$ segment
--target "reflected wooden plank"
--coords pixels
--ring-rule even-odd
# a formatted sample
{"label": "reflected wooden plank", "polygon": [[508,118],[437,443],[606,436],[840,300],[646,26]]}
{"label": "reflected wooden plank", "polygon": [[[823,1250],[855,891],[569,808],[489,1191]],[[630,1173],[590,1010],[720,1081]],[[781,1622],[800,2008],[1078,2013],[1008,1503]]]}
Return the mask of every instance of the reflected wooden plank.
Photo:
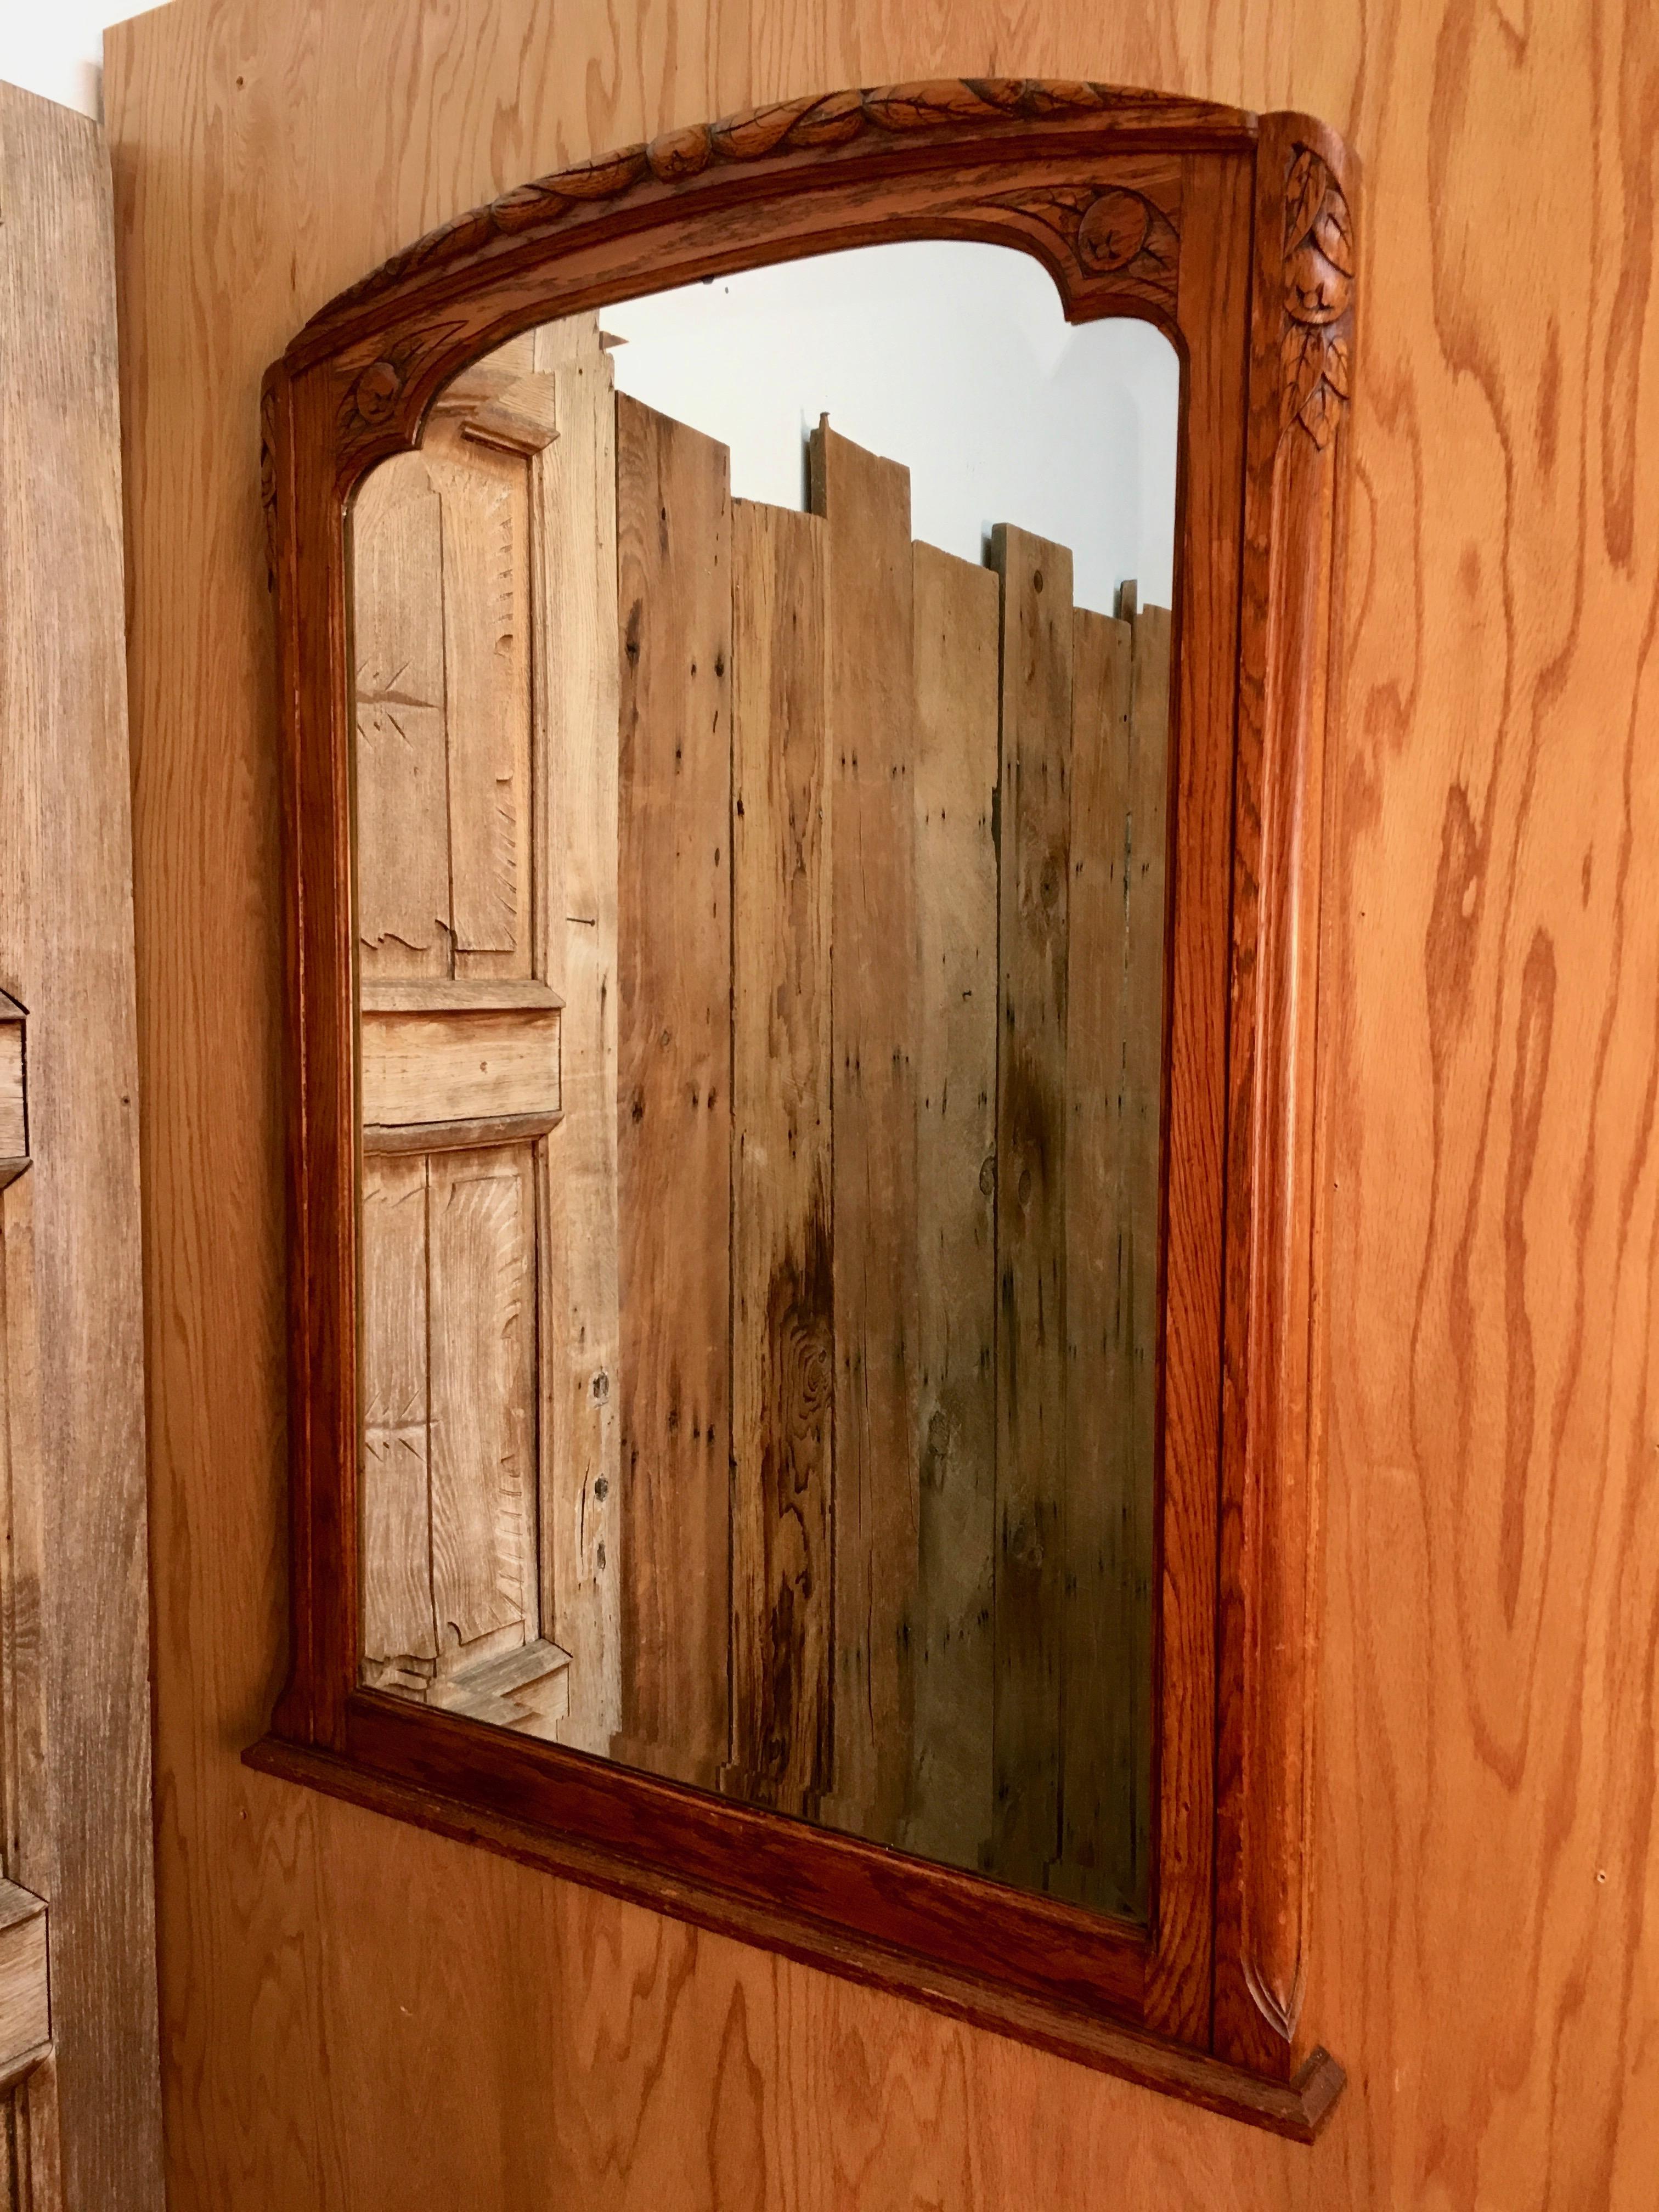
{"label": "reflected wooden plank", "polygon": [[1064,1581],[1066,946],[1073,690],[1072,564],[1070,550],[1011,526],[998,526],[993,555],[1002,577],[1000,943],[1000,988],[997,1118],[997,1505],[994,1767],[997,1870],[1004,1878],[1039,1888],[1058,1848],[1061,1592]]}
{"label": "reflected wooden plank", "polygon": [[812,508],[827,520],[830,555],[834,1166],[836,1395],[834,1778],[824,1817],[866,1835],[896,1840],[908,1798],[913,1726],[912,1644],[917,1550],[916,1024],[915,837],[910,795],[914,759],[913,586],[908,471],[840,438],[824,422],[812,437]]}
{"label": "reflected wooden plank", "polygon": [[587,315],[544,326],[535,333],[535,369],[555,379],[559,436],[532,464],[532,487],[541,561],[536,584],[537,658],[546,773],[538,848],[548,855],[544,920],[549,975],[564,997],[561,1041],[562,1127],[544,1151],[544,1589],[550,1634],[569,1655],[567,1712],[553,1724],[559,1739],[588,1752],[607,1753],[621,1721],[617,1253],[617,756],[618,670],[615,405],[608,356],[600,349],[596,318]]}
{"label": "reflected wooden plank", "polygon": [[733,503],[733,933],[732,1692],[732,1766],[726,1786],[747,1798],[812,1814],[829,1781],[831,1751],[831,1495],[834,1372],[830,1224],[830,943],[824,526],[817,518],[738,501]]}
{"label": "reflected wooden plank", "polygon": [[437,1646],[432,1597],[428,1484],[427,1162],[423,1158],[366,1159],[363,1174],[364,1370],[363,1553],[364,1652],[373,1664],[436,1658]]}
{"label": "reflected wooden plank", "polygon": [[621,638],[618,869],[618,1268],[623,1563],[622,1756],[690,1779],[714,1780],[728,1756],[729,1323],[731,958],[730,515],[726,448],[623,396],[617,404],[618,592]]}
{"label": "reflected wooden plank", "polygon": [[920,1396],[919,1576],[916,1613],[915,1766],[907,1847],[969,1868],[988,1863],[991,1844],[995,1424],[994,1158],[996,1103],[998,882],[994,818],[999,748],[999,586],[990,572],[918,543],[914,549],[916,731],[915,808],[918,926],[917,1128],[918,1379]]}

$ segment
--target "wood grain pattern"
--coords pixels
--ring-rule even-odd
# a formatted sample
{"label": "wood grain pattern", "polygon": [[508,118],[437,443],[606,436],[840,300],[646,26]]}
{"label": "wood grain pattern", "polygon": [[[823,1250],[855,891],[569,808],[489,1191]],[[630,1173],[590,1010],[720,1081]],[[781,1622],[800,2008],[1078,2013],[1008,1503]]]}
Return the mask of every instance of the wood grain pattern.
{"label": "wood grain pattern", "polygon": [[0,1196],[14,1310],[26,1266],[37,1352],[38,1527],[30,1534],[26,1510],[9,1530],[13,1555],[39,1546],[39,1607],[22,1606],[6,1633],[39,1652],[53,1779],[16,1806],[5,1872],[50,1900],[54,2052],[9,2098],[13,2167],[28,2203],[159,2207],[162,2198],[150,1764],[150,1635],[131,834],[115,298],[108,155],[95,126],[48,101],[0,84],[0,989],[27,1009],[29,1171]]}
{"label": "wood grain pattern", "polygon": [[993,534],[993,557],[1001,579],[1001,738],[996,1176],[996,1461],[994,1799],[998,1863],[1012,1879],[1039,1887],[1060,1849],[1061,1636],[1066,1544],[1067,914],[1070,868],[1073,668],[1072,556],[1068,549],[1000,524]]}
{"label": "wood grain pattern", "polygon": [[9,2070],[18,2060],[49,2041],[51,2031],[47,1967],[47,1916],[44,1900],[9,1881],[0,1881],[0,2071]]}
{"label": "wood grain pattern", "polygon": [[589,1752],[606,1752],[621,1723],[617,1251],[617,745],[620,652],[617,586],[615,404],[610,363],[592,317],[543,325],[532,334],[536,373],[553,377],[559,435],[532,466],[532,500],[538,557],[536,625],[545,809],[538,837],[548,872],[544,908],[547,969],[562,994],[560,1095],[565,1115],[556,1156],[548,1147],[544,1182],[543,1589],[550,1632],[571,1656],[568,1709],[559,1739]]}
{"label": "wood grain pattern", "polygon": [[[181,2207],[517,2205],[545,2175],[583,2203],[1093,2205],[1534,2212],[1644,2208],[1659,2148],[1648,1744],[1659,1535],[1651,1503],[1656,1171],[1651,1127],[1658,823],[1649,753],[1659,439],[1640,400],[1655,341],[1643,110],[1656,62],[1651,12],[1620,0],[1509,17],[1422,0],[1370,17],[1237,0],[1103,15],[1057,0],[1032,13],[622,11],[614,21],[480,0],[438,14],[179,0],[109,36],[108,100],[122,173],[156,1552],[159,1823],[172,2188]],[[232,1752],[261,1724],[281,1632],[281,1194],[275,1134],[279,888],[252,415],[259,371],[301,315],[424,227],[566,159],[768,97],[949,69],[1065,70],[1325,113],[1344,123],[1368,163],[1366,374],[1355,395],[1356,483],[1330,946],[1332,1453],[1316,1974],[1308,2004],[1355,2075],[1332,2129],[1311,2153],[589,1891],[240,1771]],[[240,1199],[207,1225],[206,1188]],[[361,82],[384,88],[366,131]]]}
{"label": "wood grain pattern", "polygon": [[623,1679],[619,1756],[709,1782],[728,1755],[731,939],[731,528],[726,448],[624,397],[617,407],[618,601],[621,636],[620,788],[628,800],[618,827],[618,1184]]}
{"label": "wood grain pattern", "polygon": [[961,1866],[982,1865],[992,1844],[996,1419],[994,1249],[997,1028],[998,860],[995,836],[1000,727],[999,587],[994,574],[919,543],[914,548],[915,708],[915,818],[919,990],[916,1040],[919,1469],[915,1763],[906,1846]]}
{"label": "wood grain pattern", "polygon": [[547,1127],[558,1118],[561,1108],[560,1010],[534,1007],[520,1010],[476,1009],[389,1013],[365,1009],[362,1021],[362,1117],[367,1127],[511,1116],[544,1117]]}
{"label": "wood grain pattern", "polygon": [[[1066,1343],[1065,1577],[1060,1626],[1061,1819],[1049,1890],[1121,1909],[1145,1909],[1145,1809],[1150,1779],[1150,1581],[1154,1437],[1132,1418],[1135,1352],[1155,1367],[1156,1243],[1142,1245],[1125,1216],[1124,1199],[1135,1188],[1126,1139],[1146,1073],[1144,1055],[1132,1070],[1128,848],[1141,831],[1130,802],[1131,631],[1129,623],[1079,609],[1073,617],[1073,678],[1067,926],[1067,1043],[1066,1069]],[[1161,979],[1164,951],[1161,908],[1150,948]],[[1158,1163],[1154,1146],[1150,1178],[1155,1237]],[[1155,1137],[1160,1084],[1155,1062],[1151,1121]]]}
{"label": "wood grain pattern", "polygon": [[439,1647],[433,1604],[430,1506],[430,1437],[428,1188],[428,1162],[423,1156],[365,1160],[362,1195],[365,1323],[363,1506],[364,1587],[363,1653],[371,1668],[408,1659],[435,1661]]}
{"label": "wood grain pattern", "polygon": [[811,437],[811,508],[827,522],[832,834],[834,1340],[836,1362],[834,1798],[823,1808],[826,1820],[884,1839],[897,1834],[907,1802],[912,1757],[912,1615],[917,1547],[917,1368],[915,1041],[914,753],[913,586],[908,473],[836,434],[824,421]]}
{"label": "wood grain pattern", "polygon": [[533,1164],[528,1146],[511,1151],[433,1154],[427,1172],[429,1297],[431,1567],[433,1603],[441,1650],[465,1652],[494,1631],[507,1631],[517,1644],[538,1633],[537,1507],[534,1445],[536,1326]]}
{"label": "wood grain pattern", "polygon": [[27,1156],[23,1016],[15,1002],[0,995],[0,1158],[16,1159]]}
{"label": "wood grain pattern", "polygon": [[818,518],[737,501],[732,507],[732,927],[731,1695],[731,1788],[747,1799],[811,1814],[832,1781],[834,1342],[831,1206],[831,850],[826,528]]}

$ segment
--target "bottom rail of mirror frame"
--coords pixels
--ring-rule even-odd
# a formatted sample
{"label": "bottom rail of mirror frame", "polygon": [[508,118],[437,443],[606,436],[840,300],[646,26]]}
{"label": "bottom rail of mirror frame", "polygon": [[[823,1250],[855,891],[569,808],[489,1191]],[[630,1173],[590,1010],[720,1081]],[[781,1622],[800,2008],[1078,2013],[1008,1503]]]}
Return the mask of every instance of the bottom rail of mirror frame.
{"label": "bottom rail of mirror frame", "polygon": [[[385,1692],[356,1691],[347,1701],[345,1753],[270,1734],[242,1753],[246,1765],[750,1943],[1301,2142],[1312,2142],[1329,2118],[1346,2081],[1342,2066],[1318,2047],[1290,2083],[1266,2080],[1132,2024],[1141,2004],[1151,1940],[1145,1927],[1110,1920],[775,1813],[738,1804],[555,1745],[518,1743],[471,1720],[409,1706]],[[987,1970],[987,1910],[1018,1929],[1034,1969]]]}

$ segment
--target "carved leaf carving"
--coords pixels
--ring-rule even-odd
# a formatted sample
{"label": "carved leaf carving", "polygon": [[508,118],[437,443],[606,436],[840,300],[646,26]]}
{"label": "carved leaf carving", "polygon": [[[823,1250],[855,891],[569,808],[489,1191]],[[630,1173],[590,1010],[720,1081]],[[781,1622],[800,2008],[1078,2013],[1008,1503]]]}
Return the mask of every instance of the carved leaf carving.
{"label": "carved leaf carving", "polygon": [[1322,452],[1329,445],[1350,394],[1350,338],[1354,261],[1351,217],[1346,201],[1324,160],[1310,148],[1296,148],[1286,175],[1284,263],[1284,325],[1281,430],[1299,421]]}
{"label": "carved leaf carving", "polygon": [[[329,304],[307,327],[309,334],[338,324],[366,303],[396,290],[410,275],[462,259],[494,240],[556,222],[579,204],[622,198],[643,185],[678,185],[717,165],[759,160],[787,151],[835,148],[872,132],[896,135],[990,121],[1061,121],[1137,111],[1150,103],[1165,110],[1183,104],[1090,82],[976,78],[892,86],[778,103],[716,123],[679,131],[514,188],[496,200],[445,223],[398,253]],[[1194,113],[1218,112],[1192,102]]]}

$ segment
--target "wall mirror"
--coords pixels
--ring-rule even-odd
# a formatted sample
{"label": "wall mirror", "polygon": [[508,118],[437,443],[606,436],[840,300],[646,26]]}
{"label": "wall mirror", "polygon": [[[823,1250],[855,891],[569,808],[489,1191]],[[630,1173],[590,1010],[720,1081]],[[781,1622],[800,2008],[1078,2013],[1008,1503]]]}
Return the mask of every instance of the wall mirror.
{"label": "wall mirror", "polygon": [[532,184],[409,249],[309,325],[267,380],[266,469],[289,774],[293,1024],[295,1641],[289,1683],[254,1761],[1299,2135],[1318,2127],[1342,2077],[1304,2028],[1319,1399],[1316,981],[1323,750],[1353,276],[1346,154],[1320,125],[1081,86],[917,87],[795,102]]}

